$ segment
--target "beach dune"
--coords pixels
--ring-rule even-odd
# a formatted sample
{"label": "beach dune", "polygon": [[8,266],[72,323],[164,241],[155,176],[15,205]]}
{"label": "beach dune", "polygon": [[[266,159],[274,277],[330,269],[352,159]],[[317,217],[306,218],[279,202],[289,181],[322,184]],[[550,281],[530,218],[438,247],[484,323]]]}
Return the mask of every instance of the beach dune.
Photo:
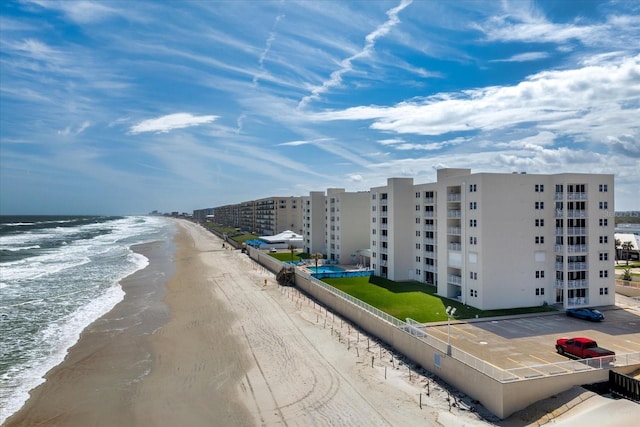
{"label": "beach dune", "polygon": [[63,363],[49,372],[44,383],[35,389],[23,408],[7,420],[5,426],[250,426],[259,425],[314,426],[477,425],[490,425],[473,413],[449,408],[445,392],[433,383],[429,397],[424,392],[427,379],[391,357],[390,353],[327,310],[293,289],[279,287],[270,273],[239,252],[222,247],[222,241],[198,225],[184,221],[177,221],[178,232],[173,243],[159,242],[135,248],[149,257],[150,265],[122,282],[126,297],[112,311],[86,329]]}

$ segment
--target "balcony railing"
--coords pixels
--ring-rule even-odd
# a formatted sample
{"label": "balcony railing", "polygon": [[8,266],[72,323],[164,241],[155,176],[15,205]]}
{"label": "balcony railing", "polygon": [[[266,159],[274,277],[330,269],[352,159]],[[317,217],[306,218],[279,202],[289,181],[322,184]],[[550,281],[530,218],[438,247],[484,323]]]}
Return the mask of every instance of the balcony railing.
{"label": "balcony railing", "polygon": [[[568,253],[580,253],[587,252],[587,245],[568,245],[567,248]],[[564,249],[564,245],[555,245],[554,249],[556,253],[563,253]]]}
{"label": "balcony railing", "polygon": [[590,300],[586,297],[577,297],[575,298],[568,298],[567,301],[568,306],[572,307],[573,306],[581,306],[588,305]]}
{"label": "balcony railing", "polygon": [[[577,289],[588,288],[588,280],[586,279],[582,279],[580,280],[571,280],[567,281],[567,285],[568,289]],[[564,282],[565,281],[557,279],[555,283],[555,287],[558,288],[563,289],[564,287]]]}
{"label": "balcony railing", "polygon": [[459,193],[451,193],[447,195],[447,201],[452,202],[457,202],[461,201],[461,194]]}
{"label": "balcony railing", "polygon": [[461,245],[460,243],[449,243],[448,245],[448,249],[451,250],[457,251],[461,251],[462,246]]}
{"label": "balcony railing", "polygon": [[461,276],[452,275],[448,275],[447,278],[448,283],[459,285],[463,284],[462,283],[462,279]]}
{"label": "balcony railing", "polygon": [[433,218],[435,216],[435,212],[433,211],[425,211],[424,214],[425,217],[429,218]]}
{"label": "balcony railing", "polygon": [[447,213],[447,217],[450,218],[460,218],[461,216],[461,211],[459,210],[448,210]]}
{"label": "balcony railing", "polygon": [[436,240],[433,238],[424,238],[424,243],[427,244],[436,244]]}
{"label": "balcony railing", "polygon": [[[587,270],[587,263],[585,262],[569,262],[567,265],[568,272],[569,271]],[[557,262],[556,265],[556,270],[563,270],[564,266],[562,262]]]}
{"label": "balcony railing", "polygon": [[437,272],[437,266],[431,265],[424,265],[424,270],[430,272]]}
{"label": "balcony railing", "polygon": [[567,200],[587,200],[587,193],[583,192],[571,192],[567,193]]}
{"label": "balcony railing", "polygon": [[567,213],[567,217],[572,218],[586,218],[587,216],[587,211],[585,210],[568,210]]}
{"label": "balcony railing", "polygon": [[434,204],[435,202],[435,198],[431,197],[427,197],[426,199],[425,197],[424,203],[429,204]]}
{"label": "balcony railing", "polygon": [[424,224],[424,231],[435,231],[435,225],[430,224],[426,224],[425,226]]}
{"label": "balcony railing", "polygon": [[459,227],[448,227],[447,232],[448,234],[453,235],[461,235],[462,231],[463,230]]}

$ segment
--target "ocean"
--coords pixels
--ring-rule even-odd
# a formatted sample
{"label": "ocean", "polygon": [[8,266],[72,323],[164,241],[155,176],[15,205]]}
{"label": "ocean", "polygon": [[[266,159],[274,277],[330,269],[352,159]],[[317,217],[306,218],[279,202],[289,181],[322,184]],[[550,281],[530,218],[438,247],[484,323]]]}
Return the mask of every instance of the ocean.
{"label": "ocean", "polygon": [[176,231],[174,223],[162,217],[48,216],[0,216],[0,424],[21,407],[29,396],[28,392],[44,381],[43,377],[48,370],[62,362],[69,348],[76,343],[83,329],[110,310],[123,299],[124,293],[118,283],[121,279],[149,265],[147,258],[130,250],[133,245],[171,239]]}

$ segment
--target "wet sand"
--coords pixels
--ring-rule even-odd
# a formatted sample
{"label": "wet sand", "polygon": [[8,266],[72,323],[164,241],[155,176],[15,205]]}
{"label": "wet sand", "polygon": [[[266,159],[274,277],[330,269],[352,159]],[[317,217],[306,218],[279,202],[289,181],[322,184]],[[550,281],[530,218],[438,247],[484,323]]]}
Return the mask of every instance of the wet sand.
{"label": "wet sand", "polygon": [[[219,239],[199,226],[180,220],[174,242],[159,242],[134,248],[149,258],[150,265],[122,282],[126,297],[113,310],[86,329],[63,363],[49,372],[44,383],[31,392],[31,397],[20,411],[8,419],[4,426],[252,426],[263,425],[306,426],[489,425],[474,413],[449,406],[448,393],[442,387],[391,356],[387,350],[294,289],[278,287],[272,274],[238,251],[223,249]],[[424,392],[429,383],[430,396]]]}

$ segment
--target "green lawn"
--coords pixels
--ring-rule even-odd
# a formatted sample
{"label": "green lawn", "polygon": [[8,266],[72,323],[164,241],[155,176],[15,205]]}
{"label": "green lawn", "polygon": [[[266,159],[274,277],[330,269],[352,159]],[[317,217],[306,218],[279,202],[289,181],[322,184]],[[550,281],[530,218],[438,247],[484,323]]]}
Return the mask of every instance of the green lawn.
{"label": "green lawn", "polygon": [[488,317],[547,311],[553,311],[554,308],[547,306],[520,308],[505,310],[495,310],[483,311],[463,304],[455,300],[452,300],[435,295],[435,287],[415,282],[395,282],[377,277],[367,277],[328,279],[323,279],[324,282],[397,318],[404,321],[407,317],[419,322],[447,321],[447,317],[445,311],[447,306],[451,306],[457,309],[455,317],[459,319],[465,319],[479,317]]}

